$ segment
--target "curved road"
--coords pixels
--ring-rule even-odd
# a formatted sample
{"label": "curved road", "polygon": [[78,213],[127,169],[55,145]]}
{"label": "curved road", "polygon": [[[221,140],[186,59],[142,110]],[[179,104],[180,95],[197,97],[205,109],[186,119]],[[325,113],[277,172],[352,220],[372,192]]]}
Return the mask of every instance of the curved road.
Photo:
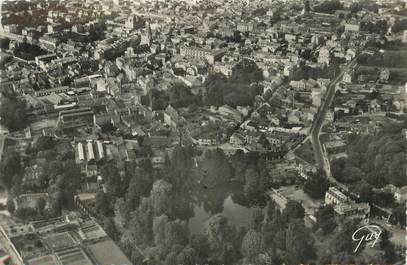
{"label": "curved road", "polygon": [[334,98],[335,94],[335,88],[337,84],[342,80],[344,73],[351,69],[355,66],[357,59],[362,53],[357,55],[353,60],[349,62],[347,66],[340,70],[340,73],[332,80],[328,86],[323,100],[314,119],[310,132],[312,145],[313,145],[314,153],[318,166],[324,170],[329,180],[330,180],[336,183],[338,182],[331,176],[330,165],[328,157],[325,151],[323,148],[319,138],[326,114]]}

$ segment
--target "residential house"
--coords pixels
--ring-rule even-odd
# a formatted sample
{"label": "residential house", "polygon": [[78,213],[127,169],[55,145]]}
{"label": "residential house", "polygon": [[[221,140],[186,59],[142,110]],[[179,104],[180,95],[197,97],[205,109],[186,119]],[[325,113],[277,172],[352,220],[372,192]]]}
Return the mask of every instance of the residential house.
{"label": "residential house", "polygon": [[319,50],[318,63],[323,64],[329,65],[331,58],[331,53],[329,48],[325,46]]}
{"label": "residential house", "polygon": [[229,143],[234,146],[241,146],[245,144],[246,138],[245,140],[245,136],[242,132],[238,131],[235,131],[231,136],[229,140]]}
{"label": "residential house", "polygon": [[395,190],[394,195],[395,201],[398,203],[403,203],[407,201],[407,186],[403,186],[405,187],[398,188]]}
{"label": "residential house", "polygon": [[24,187],[29,189],[41,187],[41,186],[46,183],[43,183],[44,179],[42,178],[43,174],[43,169],[42,167],[37,165],[33,165],[26,168],[25,167],[25,172],[24,174],[22,183]]}
{"label": "residential house", "polygon": [[178,124],[180,120],[180,117],[176,109],[175,109],[170,105],[168,105],[164,112],[164,123],[174,129],[177,129]]}

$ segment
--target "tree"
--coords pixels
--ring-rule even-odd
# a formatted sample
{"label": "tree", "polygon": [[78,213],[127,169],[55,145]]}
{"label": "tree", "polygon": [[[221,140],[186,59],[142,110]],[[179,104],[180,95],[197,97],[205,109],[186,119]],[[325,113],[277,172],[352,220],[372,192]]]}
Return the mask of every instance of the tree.
{"label": "tree", "polygon": [[360,182],[355,184],[354,187],[354,193],[358,194],[360,198],[360,201],[365,202],[372,202],[374,193],[373,191],[373,187],[371,185],[364,181],[362,181]]}
{"label": "tree", "polygon": [[233,67],[231,79],[233,82],[245,84],[250,84],[254,82],[258,82],[262,80],[263,79],[261,70],[260,69],[254,61],[249,59],[244,59],[240,61]]}
{"label": "tree", "polygon": [[237,253],[233,243],[236,238],[236,228],[228,223],[228,219],[220,214],[218,214],[211,217],[208,221],[204,229],[204,233],[208,240],[210,248],[210,255],[209,259],[214,263],[219,264],[232,264],[236,259]]}
{"label": "tree", "polygon": [[304,4],[303,2],[304,6],[304,10],[306,13],[310,12],[311,8],[310,10],[310,5],[309,0],[304,0]]}
{"label": "tree", "polygon": [[317,174],[312,174],[307,180],[304,185],[304,192],[308,194],[311,197],[315,199],[319,199],[324,197],[325,196],[325,192],[328,190],[329,186],[329,182],[322,174],[322,172],[318,172]]}
{"label": "tree", "polygon": [[332,14],[335,13],[336,10],[341,9],[343,8],[343,4],[338,0],[328,0],[330,1],[325,1],[320,4],[316,6],[314,6],[314,10],[315,12]]}
{"label": "tree", "polygon": [[6,50],[10,48],[9,47],[10,39],[8,38],[1,38],[0,41],[0,47],[2,50]]}
{"label": "tree", "polygon": [[165,215],[160,215],[162,216],[158,216],[154,217],[153,224],[153,232],[155,245],[162,245],[164,244],[166,239],[165,240],[166,235],[165,232],[166,226],[168,222],[168,217]]}
{"label": "tree", "polygon": [[223,105],[223,94],[224,88],[226,85],[227,80],[226,77],[220,74],[209,74],[207,78],[204,83],[204,85],[206,88],[206,93],[205,104],[208,105],[220,106]]}
{"label": "tree", "polygon": [[395,250],[395,248],[392,242],[390,242],[389,237],[389,233],[388,231],[384,229],[381,235],[380,247],[384,250],[384,256],[386,263],[388,263],[390,264],[395,262],[396,260],[397,254]]}
{"label": "tree", "polygon": [[169,97],[167,92],[166,91],[162,91],[155,89],[151,89],[152,105],[152,109],[155,110],[164,110],[168,105],[169,101]]}
{"label": "tree", "polygon": [[168,253],[165,259],[164,264],[171,265],[177,265],[179,264],[177,260],[177,253],[173,252],[169,252],[171,253]]}
{"label": "tree", "polygon": [[345,166],[346,160],[346,158],[342,158],[344,157],[338,159],[334,159],[331,163],[331,169],[333,177],[339,181],[343,181],[343,171]]}
{"label": "tree", "polygon": [[[73,160],[69,160],[62,164],[62,172],[58,175],[51,179],[50,179],[48,191],[50,196],[51,204],[54,214],[58,214],[63,209],[71,209],[74,205],[74,197],[77,193],[77,191],[81,186],[81,173],[79,168]],[[47,172],[51,171],[47,168]],[[61,170],[60,168],[57,170]]]}
{"label": "tree", "polygon": [[251,226],[255,231],[259,231],[261,228],[261,224],[262,224],[264,219],[264,215],[261,208],[255,208],[252,214]]}
{"label": "tree", "polygon": [[137,208],[142,197],[147,197],[150,193],[154,179],[152,175],[148,173],[141,169],[137,168],[130,175],[130,180],[125,197],[126,206],[128,212],[137,209]]}
{"label": "tree", "polygon": [[252,105],[256,95],[260,94],[262,88],[254,83],[263,79],[261,70],[257,66],[254,61],[244,59],[237,64],[232,70],[232,76],[229,80],[224,76],[220,74],[210,74],[204,84],[206,91],[206,96],[204,102],[207,105],[220,106],[224,104],[235,107],[236,106],[241,106]]}
{"label": "tree", "polygon": [[283,212],[283,219],[288,221],[292,219],[303,219],[305,215],[305,211],[302,205],[295,201],[291,200],[287,202],[286,207]]}
{"label": "tree", "polygon": [[299,220],[294,220],[290,222],[286,231],[286,260],[288,264],[297,264],[306,263],[309,259],[314,257],[315,253],[313,246],[313,241],[309,230],[305,227],[304,223]]}
{"label": "tree", "polygon": [[276,249],[279,249],[285,251],[286,249],[286,231],[284,230],[279,230],[275,235],[272,242],[272,246]]}
{"label": "tree", "polygon": [[111,163],[106,163],[108,164],[103,165],[101,169],[101,176],[102,176],[105,183],[106,187],[108,193],[115,197],[120,197],[122,194],[121,177],[119,173],[119,171],[115,164]]}
{"label": "tree", "polygon": [[251,259],[255,256],[264,252],[265,250],[265,246],[263,237],[262,233],[256,231],[252,229],[250,229],[246,234],[243,239],[242,246],[241,250],[243,255],[248,258]]}
{"label": "tree", "polygon": [[210,246],[208,240],[204,235],[200,234],[195,234],[197,235],[193,235],[190,241],[191,248],[192,246],[196,252],[196,253],[198,260],[197,264],[203,264],[207,261],[209,253],[210,253]]}
{"label": "tree", "polygon": [[207,150],[204,155],[205,159],[201,164],[201,166],[203,173],[203,181],[205,185],[209,187],[213,187],[219,184],[226,182],[231,179],[232,175],[232,169],[230,164],[226,156],[222,150],[218,148],[214,150]]}
{"label": "tree", "polygon": [[406,213],[405,215],[406,210],[406,206],[405,204],[401,204],[401,205],[393,209],[392,212],[391,216],[389,221],[393,224],[405,226],[406,224]]}
{"label": "tree", "polygon": [[183,246],[187,244],[188,243],[189,235],[189,231],[187,223],[178,219],[176,219],[176,220],[168,222],[165,228],[165,242],[167,246],[179,245]]}
{"label": "tree", "polygon": [[197,254],[195,250],[190,246],[187,246],[178,254],[177,259],[177,263],[180,264],[189,264],[194,265],[192,264],[197,264]]}
{"label": "tree", "polygon": [[357,167],[353,166],[346,166],[343,172],[343,181],[346,183],[352,183],[365,178],[365,175],[363,171]]}
{"label": "tree", "polygon": [[407,19],[400,19],[396,20],[392,28],[392,32],[396,33],[401,32],[407,29]]}
{"label": "tree", "polygon": [[250,167],[248,167],[245,172],[245,179],[244,190],[246,197],[252,197],[256,195],[258,191],[258,187],[259,175],[255,168],[252,166]]}
{"label": "tree", "polygon": [[153,223],[154,213],[151,200],[150,198],[143,198],[140,202],[138,209],[131,215],[132,217],[129,222],[129,229],[133,239],[136,244],[145,244],[150,242],[153,238],[153,233],[152,229]]}
{"label": "tree", "polygon": [[38,214],[41,215],[43,215],[46,204],[46,200],[42,197],[41,197],[37,199],[35,206],[36,209]]}
{"label": "tree", "polygon": [[50,162],[45,164],[43,168],[44,170],[44,175],[48,176],[49,179],[56,179],[56,176],[61,175],[64,171],[63,163],[60,161],[50,161]]}
{"label": "tree", "polygon": [[40,136],[37,141],[36,144],[36,150],[38,151],[42,151],[50,149],[54,147],[55,145],[55,143],[52,137],[46,136]]}
{"label": "tree", "polygon": [[0,123],[5,126],[11,131],[14,131],[26,128],[28,121],[25,109],[25,102],[17,99],[15,95],[5,95],[3,92],[0,102]]}
{"label": "tree", "polygon": [[399,152],[394,155],[391,159],[391,161],[388,167],[387,181],[399,187],[401,187],[407,185],[407,181],[405,176],[406,170],[407,172],[406,153],[404,152]]}
{"label": "tree", "polygon": [[12,187],[15,183],[19,183],[19,181],[23,172],[23,168],[21,167],[20,160],[20,156],[17,152],[13,151],[11,152],[6,154],[4,157],[2,162],[0,162],[0,176],[1,182],[7,189],[11,189]]}
{"label": "tree", "polygon": [[267,220],[269,221],[273,220],[277,209],[279,212],[278,207],[274,201],[275,200],[269,200],[267,206],[266,210],[267,216]]}
{"label": "tree", "polygon": [[104,230],[109,237],[113,240],[115,241],[119,239],[120,235],[115,223],[114,219],[111,217],[105,217],[103,223],[104,224],[103,226]]}
{"label": "tree", "polygon": [[35,219],[36,219],[37,215],[37,211],[36,213],[35,209],[28,207],[19,207],[15,212],[15,216],[20,219],[26,221],[31,221]]}
{"label": "tree", "polygon": [[189,105],[194,104],[200,105],[200,100],[199,96],[194,96],[196,95],[192,94],[191,89],[185,85],[180,83],[177,83],[170,87],[169,92],[169,104],[176,108],[188,107]]}
{"label": "tree", "polygon": [[333,254],[339,253],[352,254],[355,249],[357,243],[351,239],[353,234],[360,226],[359,227],[360,220],[356,219],[352,220],[346,220],[339,225],[339,229],[337,229],[335,234],[334,235],[334,241],[332,241],[337,243],[331,246],[330,252]]}
{"label": "tree", "polygon": [[317,224],[318,228],[321,228],[322,231],[324,235],[325,235],[332,232],[335,228],[337,224],[336,223],[334,217],[334,210],[332,206],[330,204],[319,209],[316,214]]}
{"label": "tree", "polygon": [[110,203],[110,196],[103,191],[101,190],[100,190],[96,193],[95,204],[95,209],[96,213],[100,214],[104,217],[112,216],[114,213],[112,207]]}
{"label": "tree", "polygon": [[266,169],[265,160],[256,153],[250,153],[245,157],[247,165],[245,169],[244,176],[245,181],[244,188],[245,195],[249,200],[265,206],[266,202],[265,200],[264,193],[269,187],[269,181],[270,177]]}
{"label": "tree", "polygon": [[12,198],[8,198],[7,201],[7,209],[10,214],[13,214],[15,211],[15,206],[14,202]]}
{"label": "tree", "polygon": [[162,214],[171,214],[172,210],[172,203],[171,199],[172,185],[164,180],[161,179],[154,182],[153,187],[151,193],[151,199],[153,210],[155,215],[158,216]]}

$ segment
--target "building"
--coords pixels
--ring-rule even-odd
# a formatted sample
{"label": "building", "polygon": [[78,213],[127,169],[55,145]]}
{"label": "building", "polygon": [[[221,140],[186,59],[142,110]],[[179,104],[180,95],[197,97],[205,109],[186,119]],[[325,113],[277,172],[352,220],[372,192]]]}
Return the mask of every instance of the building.
{"label": "building", "polygon": [[29,189],[31,188],[35,188],[40,187],[44,184],[43,173],[43,168],[37,165],[32,165],[34,166],[27,167],[25,168],[25,172],[24,174],[22,183],[24,187]]}
{"label": "building", "polygon": [[330,61],[330,50],[326,47],[322,47],[319,52],[318,61],[318,63],[325,64],[329,65]]}
{"label": "building", "polygon": [[89,108],[78,108],[80,109],[64,110],[59,112],[58,125],[59,126],[65,128],[73,128],[77,127],[90,125],[93,124],[93,115],[94,115],[93,111]]}
{"label": "building", "polygon": [[244,32],[250,32],[254,30],[254,24],[249,22],[240,22],[238,23],[237,24],[236,29],[240,32],[246,33]]}
{"label": "building", "polygon": [[181,47],[180,50],[180,55],[184,57],[193,58],[199,60],[205,60],[209,63],[214,65],[215,61],[220,61],[225,52],[224,50],[212,50],[195,47]]}
{"label": "building", "polygon": [[325,203],[334,207],[335,213],[339,216],[350,218],[369,218],[370,212],[370,205],[367,203],[356,203],[336,188],[331,186],[327,192],[326,191],[325,198]]}
{"label": "building", "polygon": [[174,129],[176,129],[178,125],[178,123],[180,119],[178,112],[170,105],[169,104],[164,112],[164,123],[168,125]]}
{"label": "building", "polygon": [[78,157],[79,161],[83,162],[85,159],[84,147],[82,143],[78,143],[77,146]]}
{"label": "building", "polygon": [[380,81],[384,83],[387,83],[389,81],[390,75],[390,71],[387,69],[382,69],[381,71],[380,69],[379,77]]}
{"label": "building", "polygon": [[130,15],[125,22],[124,27],[129,30],[132,30],[142,28],[144,25],[144,20],[139,17],[134,15]]}
{"label": "building", "polygon": [[353,72],[345,72],[343,76],[343,77],[342,81],[349,84],[352,83],[353,79]]}
{"label": "building", "polygon": [[397,188],[394,193],[394,197],[396,202],[399,203],[403,203],[407,201],[407,186],[405,186],[401,188]]}
{"label": "building", "polygon": [[325,143],[324,145],[326,149],[329,154],[336,154],[345,152],[346,150],[347,145],[346,144],[343,140],[338,140],[334,141],[330,141]]}
{"label": "building", "polygon": [[325,196],[325,203],[331,205],[337,205],[347,203],[351,200],[344,194],[336,188],[334,187],[330,187],[326,193]]}
{"label": "building", "polygon": [[345,31],[355,32],[359,32],[360,30],[360,25],[356,23],[348,22],[350,23],[346,23],[345,26]]}
{"label": "building", "polygon": [[[75,265],[118,264],[132,264],[120,249],[107,235],[103,228],[91,218],[81,215],[77,212],[71,212],[69,215],[44,220],[34,221],[27,224],[18,224],[14,223],[1,229],[8,240],[11,248],[15,250],[16,255],[20,259],[18,264],[37,265],[59,265],[68,264]],[[3,261],[3,254],[0,250],[0,262]]]}
{"label": "building", "polygon": [[105,158],[105,148],[103,143],[99,140],[88,140],[86,143],[82,142],[78,142],[76,146],[75,154],[77,163],[90,162],[95,161],[99,161]]}
{"label": "building", "polygon": [[402,43],[407,43],[407,30],[404,30],[403,33],[402,39]]}
{"label": "building", "polygon": [[347,217],[356,218],[360,218],[364,219],[365,218],[369,218],[370,212],[370,205],[367,203],[354,203],[352,204],[344,204],[338,205],[334,207],[335,212],[340,216]]}

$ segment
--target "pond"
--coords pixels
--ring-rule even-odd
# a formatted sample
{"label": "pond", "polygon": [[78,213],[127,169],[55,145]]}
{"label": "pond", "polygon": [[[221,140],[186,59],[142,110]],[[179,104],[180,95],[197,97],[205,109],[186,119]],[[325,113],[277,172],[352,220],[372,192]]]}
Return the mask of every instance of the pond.
{"label": "pond", "polygon": [[249,204],[244,196],[242,184],[237,183],[226,183],[210,189],[203,189],[197,192],[194,197],[193,216],[189,219],[188,224],[191,234],[199,234],[205,226],[206,221],[212,216],[216,214],[221,213],[228,218],[229,222],[237,227],[247,227],[250,223],[251,217],[256,207]]}

